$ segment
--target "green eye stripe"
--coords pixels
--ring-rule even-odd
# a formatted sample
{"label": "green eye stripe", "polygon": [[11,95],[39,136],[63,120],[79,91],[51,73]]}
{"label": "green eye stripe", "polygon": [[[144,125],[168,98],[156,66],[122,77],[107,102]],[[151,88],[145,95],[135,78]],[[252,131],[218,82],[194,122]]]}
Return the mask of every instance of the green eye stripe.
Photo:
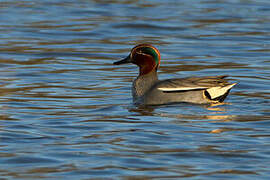
{"label": "green eye stripe", "polygon": [[159,62],[159,57],[155,49],[154,49],[150,47],[143,47],[142,50],[143,53],[151,55],[154,59],[157,65]]}

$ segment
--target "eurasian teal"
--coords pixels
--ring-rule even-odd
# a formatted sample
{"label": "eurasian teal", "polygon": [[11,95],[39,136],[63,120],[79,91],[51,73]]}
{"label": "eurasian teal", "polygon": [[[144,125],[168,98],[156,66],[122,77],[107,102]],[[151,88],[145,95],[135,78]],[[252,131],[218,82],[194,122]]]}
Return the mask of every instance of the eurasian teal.
{"label": "eurasian teal", "polygon": [[182,78],[176,79],[158,80],[157,70],[160,64],[160,53],[158,49],[149,44],[139,44],[132,49],[130,54],[124,59],[113,63],[116,65],[127,63],[131,63],[136,64],[139,68],[139,73],[138,77],[134,80],[132,89],[133,99],[134,103],[138,104],[153,105],[183,102],[202,104],[211,103],[218,103],[223,102],[229,93],[231,89],[236,83],[231,84],[227,82],[224,78],[228,76],[216,76],[194,77]]}

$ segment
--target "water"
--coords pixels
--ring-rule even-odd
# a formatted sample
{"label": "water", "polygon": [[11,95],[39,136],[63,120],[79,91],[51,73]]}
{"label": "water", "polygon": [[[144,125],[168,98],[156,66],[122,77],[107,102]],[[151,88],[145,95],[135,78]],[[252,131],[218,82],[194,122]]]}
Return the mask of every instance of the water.
{"label": "water", "polygon": [[[121,0],[109,1],[87,0],[73,1],[65,0],[21,1],[0,1],[0,157],[0,176],[4,179],[168,179],[270,179],[270,138],[270,80],[270,15],[270,2],[266,0],[231,0],[223,1],[217,0],[165,1],[159,0],[143,1],[135,0],[129,1]],[[113,62],[128,55],[130,48],[139,43],[151,43],[161,51],[162,63],[159,71],[160,79],[188,76],[219,75],[228,74],[237,85],[231,92],[224,105],[212,107],[187,104],[179,104],[150,107],[137,107],[133,105],[130,90],[132,80],[136,77],[138,69],[134,65],[113,66]]]}

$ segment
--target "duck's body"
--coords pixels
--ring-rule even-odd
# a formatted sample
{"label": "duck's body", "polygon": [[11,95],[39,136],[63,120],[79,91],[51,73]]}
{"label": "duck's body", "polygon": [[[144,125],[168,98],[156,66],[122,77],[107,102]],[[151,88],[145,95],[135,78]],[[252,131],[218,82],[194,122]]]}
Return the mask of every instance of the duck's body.
{"label": "duck's body", "polygon": [[153,105],[174,103],[181,102],[195,103],[199,104],[214,103],[223,102],[229,93],[230,89],[236,84],[230,84],[224,79],[226,76],[193,77],[177,79],[158,80],[157,70],[160,62],[160,54],[158,50],[154,47],[150,45],[146,44],[141,44],[136,46],[132,49],[131,53],[128,57],[123,60],[114,63],[114,64],[133,63],[140,67],[140,72],[138,77],[134,80],[132,89],[133,99],[134,103],[138,104]]}

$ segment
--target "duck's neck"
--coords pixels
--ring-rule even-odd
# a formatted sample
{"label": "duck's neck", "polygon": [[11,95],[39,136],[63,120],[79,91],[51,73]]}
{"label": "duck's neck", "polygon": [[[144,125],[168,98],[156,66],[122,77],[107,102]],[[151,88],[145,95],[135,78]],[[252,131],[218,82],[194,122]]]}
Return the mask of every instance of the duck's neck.
{"label": "duck's neck", "polygon": [[133,98],[135,101],[139,98],[143,96],[158,80],[158,77],[157,72],[155,69],[146,74],[142,74],[142,76],[140,72],[140,75],[134,80],[133,85]]}
{"label": "duck's neck", "polygon": [[148,74],[153,72],[151,71],[155,71],[156,73],[155,64],[153,61],[144,61],[145,64],[140,64],[139,67],[140,67],[139,72],[139,76],[147,75]]}

